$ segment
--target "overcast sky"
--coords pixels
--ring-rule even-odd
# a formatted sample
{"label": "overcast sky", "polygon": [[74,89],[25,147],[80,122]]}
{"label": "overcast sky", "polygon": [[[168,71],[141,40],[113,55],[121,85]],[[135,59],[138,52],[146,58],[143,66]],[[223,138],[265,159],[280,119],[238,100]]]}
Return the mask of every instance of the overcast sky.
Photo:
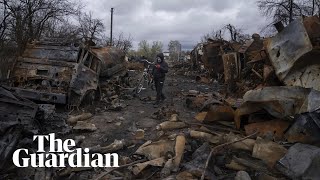
{"label": "overcast sky", "polygon": [[170,40],[178,40],[181,42],[183,49],[191,49],[199,42],[202,35],[212,32],[213,29],[217,30],[230,23],[244,30],[247,34],[259,33],[267,23],[266,19],[261,16],[256,4],[256,0],[103,0],[83,0],[86,11],[92,11],[94,17],[102,19],[105,25],[108,36],[110,32],[110,11],[111,7],[115,7],[114,16],[114,37],[123,32],[125,36],[131,35],[135,49],[141,40],[146,40],[150,42],[155,41],[163,41],[165,51],[167,49],[167,45]]}

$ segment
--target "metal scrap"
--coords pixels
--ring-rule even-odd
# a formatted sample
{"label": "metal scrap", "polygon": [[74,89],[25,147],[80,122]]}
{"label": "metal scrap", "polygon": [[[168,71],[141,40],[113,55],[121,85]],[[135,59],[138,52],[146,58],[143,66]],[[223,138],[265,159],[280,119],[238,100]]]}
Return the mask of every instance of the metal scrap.
{"label": "metal scrap", "polygon": [[310,113],[306,113],[299,115],[295,118],[295,122],[293,124],[286,133],[285,136],[288,142],[296,143],[296,142],[312,144],[319,143],[320,141],[320,116],[318,112],[314,112]]}
{"label": "metal scrap", "polygon": [[277,169],[288,177],[292,179],[317,179],[320,175],[319,166],[320,168],[320,150],[318,147],[310,145],[297,143],[290,148],[289,149],[287,154],[281,159],[280,159],[276,165]]}
{"label": "metal scrap", "polygon": [[320,19],[315,16],[313,17],[306,17],[305,19],[299,18],[292,22],[279,33],[275,36],[269,39],[267,49],[272,65],[274,66],[275,72],[279,79],[289,86],[299,86],[307,88],[313,88],[320,91],[320,83],[319,72],[320,64],[317,58],[320,56],[319,43]]}
{"label": "metal scrap", "polygon": [[22,132],[26,132],[30,133],[38,131],[38,127],[36,124],[35,119],[38,108],[38,105],[13,93],[2,87],[0,87],[0,148],[0,160],[1,158],[0,167],[0,171],[4,171],[8,164],[12,159],[12,154],[17,148],[19,142],[22,137]]}
{"label": "metal scrap", "polygon": [[259,136],[267,139],[278,140],[283,140],[285,131],[287,130],[290,124],[290,122],[282,120],[277,119],[275,120],[268,121],[253,123],[244,126],[247,135],[257,132]]}
{"label": "metal scrap", "polygon": [[24,129],[32,130],[36,127],[34,122],[36,114],[38,109],[38,105],[28,100],[17,95],[2,87],[0,87],[0,123],[1,125],[0,132],[3,132],[7,128],[14,125],[20,125],[24,127]]}
{"label": "metal scrap", "polygon": [[82,102],[91,103],[99,93],[98,91],[99,81],[100,77],[109,77],[125,70],[126,66],[124,55],[121,51],[115,48],[103,47],[103,48],[83,46],[76,47],[71,44],[54,43],[49,41],[44,42],[35,42],[27,46],[27,48],[21,57],[16,62],[11,72],[10,77],[12,80],[11,85],[12,89],[24,97],[30,99],[49,103],[66,104],[73,106],[79,106]]}
{"label": "metal scrap", "polygon": [[313,112],[320,108],[320,92],[312,89],[307,89],[299,87],[266,87],[261,89],[248,91],[243,97],[244,103],[236,110],[235,115],[235,119],[236,127],[240,129],[241,121],[241,117],[249,114],[263,110],[267,111],[271,115],[277,118],[284,118],[298,114],[301,114],[307,112]]}

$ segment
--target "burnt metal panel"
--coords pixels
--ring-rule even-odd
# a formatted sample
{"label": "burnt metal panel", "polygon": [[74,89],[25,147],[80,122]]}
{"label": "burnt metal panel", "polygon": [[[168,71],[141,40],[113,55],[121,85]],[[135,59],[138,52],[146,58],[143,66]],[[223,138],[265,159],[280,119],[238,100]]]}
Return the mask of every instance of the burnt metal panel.
{"label": "burnt metal panel", "polygon": [[27,46],[27,48],[22,56],[17,59],[10,75],[12,90],[18,93],[23,97],[33,100],[41,101],[51,103],[65,104],[67,101],[67,97],[70,87],[70,82],[72,79],[73,75],[76,71],[75,67],[77,62],[78,52],[78,48],[71,46],[64,46],[41,42],[43,43],[39,44],[35,43]]}
{"label": "burnt metal panel", "polygon": [[101,65],[101,71],[100,76],[103,77],[110,77],[115,74],[120,72],[126,70],[126,64],[125,57],[125,53],[119,49],[112,47],[104,47],[100,48],[94,48],[90,49],[90,52],[96,57],[101,60],[102,64]]}
{"label": "burnt metal panel", "polygon": [[222,42],[218,41],[217,42],[205,44],[203,47],[203,55],[201,58],[202,61],[206,69],[213,72],[214,73],[218,74],[223,73],[223,61],[221,55],[221,51],[220,47],[224,44]]}
{"label": "burnt metal panel", "polygon": [[32,131],[37,130],[36,122],[34,122],[38,107],[36,104],[26,99],[22,98],[16,94],[12,93],[8,90],[6,88],[0,87],[0,169],[1,173],[7,166],[9,161],[12,161],[12,152],[16,149],[20,139],[22,131]]}
{"label": "burnt metal panel", "polygon": [[307,26],[305,26],[303,19],[297,19],[291,23],[279,33],[275,36],[269,39],[268,43],[267,48],[269,54],[270,60],[275,69],[275,72],[279,79],[287,85],[292,86],[299,86],[307,88],[313,88],[320,91],[320,63],[319,59],[320,55],[320,46],[315,46],[318,38],[319,43],[319,35],[320,27],[320,23],[319,18],[309,17],[311,18],[306,18]]}
{"label": "burnt metal panel", "polygon": [[59,93],[45,92],[35,91],[31,89],[30,89],[12,88],[11,90],[15,92],[21,96],[26,98],[28,99],[45,102],[50,103],[62,104],[66,104],[67,102],[67,94]]}
{"label": "burnt metal panel", "polygon": [[227,53],[229,54],[225,54],[222,56],[223,60],[224,68],[224,74],[225,82],[229,82],[231,79],[231,81],[236,79],[240,77],[241,66],[239,61],[237,53]]}
{"label": "burnt metal panel", "polygon": [[38,107],[36,104],[28,100],[10,92],[10,91],[2,87],[0,87],[0,131],[2,131],[6,126],[7,125],[22,125],[30,129],[32,129],[34,124],[33,125],[34,120]]}
{"label": "burnt metal panel", "polygon": [[77,57],[78,53],[78,48],[67,46],[58,46],[38,45],[28,45],[22,56],[22,57],[39,59],[43,59],[60,61],[75,62],[76,62]]}

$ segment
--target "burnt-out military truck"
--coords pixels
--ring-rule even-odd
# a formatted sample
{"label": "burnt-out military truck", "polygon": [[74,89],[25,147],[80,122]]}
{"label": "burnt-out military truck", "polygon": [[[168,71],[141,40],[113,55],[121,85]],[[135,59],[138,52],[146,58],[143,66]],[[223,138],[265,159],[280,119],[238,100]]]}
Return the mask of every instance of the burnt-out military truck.
{"label": "burnt-out military truck", "polygon": [[10,73],[10,89],[21,96],[31,100],[49,103],[70,105],[71,106],[79,106],[84,100],[93,100],[98,91],[100,76],[107,76],[121,70],[125,67],[125,55],[121,51],[111,47],[91,47],[83,45],[76,46],[72,43],[63,43],[60,41],[47,40],[45,41],[38,41],[28,45],[22,56],[17,59]]}

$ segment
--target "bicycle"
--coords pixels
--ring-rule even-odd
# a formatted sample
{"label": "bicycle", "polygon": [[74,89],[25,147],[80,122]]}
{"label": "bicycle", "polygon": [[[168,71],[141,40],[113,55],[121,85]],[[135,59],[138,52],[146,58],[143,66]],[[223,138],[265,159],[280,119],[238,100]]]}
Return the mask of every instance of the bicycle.
{"label": "bicycle", "polygon": [[153,79],[152,72],[154,66],[155,65],[147,60],[143,60],[142,62],[143,62],[145,67],[141,78],[138,81],[137,85],[135,89],[136,94],[139,94],[141,91],[146,89],[150,87],[153,91],[154,89],[154,83]]}

